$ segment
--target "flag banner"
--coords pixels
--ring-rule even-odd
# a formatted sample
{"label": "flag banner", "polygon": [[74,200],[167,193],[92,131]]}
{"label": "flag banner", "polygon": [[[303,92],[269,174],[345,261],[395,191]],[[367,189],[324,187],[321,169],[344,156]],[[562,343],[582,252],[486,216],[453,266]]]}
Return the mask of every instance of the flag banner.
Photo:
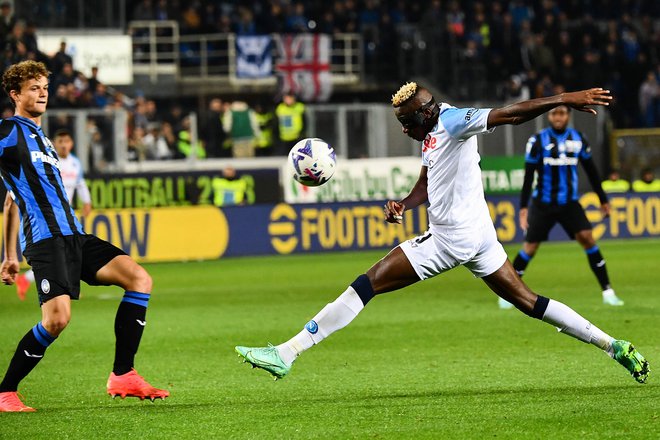
{"label": "flag banner", "polygon": [[236,39],[236,49],[237,53],[236,60],[236,76],[240,78],[262,78],[272,76],[271,36],[238,36]]}
{"label": "flag banner", "polygon": [[277,49],[277,59],[275,69],[279,78],[280,94],[293,93],[300,99],[304,101],[328,101],[332,91],[332,81],[330,69],[331,37],[328,35],[308,34],[300,35],[284,35],[278,40]]}

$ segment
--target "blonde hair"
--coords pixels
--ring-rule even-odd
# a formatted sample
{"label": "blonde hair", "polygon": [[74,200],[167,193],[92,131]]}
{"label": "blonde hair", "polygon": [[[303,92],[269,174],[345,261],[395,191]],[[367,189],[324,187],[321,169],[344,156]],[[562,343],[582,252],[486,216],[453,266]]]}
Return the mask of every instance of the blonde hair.
{"label": "blonde hair", "polygon": [[393,95],[391,100],[393,107],[399,107],[414,96],[418,90],[418,86],[416,82],[407,82],[399,88],[399,90]]}

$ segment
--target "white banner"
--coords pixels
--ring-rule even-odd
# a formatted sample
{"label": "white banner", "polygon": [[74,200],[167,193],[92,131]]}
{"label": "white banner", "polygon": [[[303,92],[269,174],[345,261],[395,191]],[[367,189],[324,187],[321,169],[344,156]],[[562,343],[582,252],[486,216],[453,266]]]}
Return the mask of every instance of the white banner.
{"label": "white banner", "polygon": [[95,66],[99,67],[98,78],[101,82],[110,85],[128,85],[133,83],[132,56],[132,44],[130,36],[120,35],[78,35],[52,34],[44,35],[40,34],[38,38],[39,49],[51,57],[60,49],[60,44],[63,40],[67,43],[66,52],[73,58],[73,67],[88,77],[91,75],[91,68]]}
{"label": "white banner", "polygon": [[421,168],[421,159],[414,157],[398,157],[396,158],[350,159],[338,158],[334,176],[322,186],[313,188],[303,186],[293,179],[288,163],[283,166],[281,174],[285,201],[289,203],[308,203],[342,201],[360,201],[394,199],[400,199],[407,195],[417,181]]}
{"label": "white banner", "polygon": [[236,48],[237,52],[236,63],[236,75],[240,78],[262,78],[272,76],[271,36],[238,36],[236,39]]}
{"label": "white banner", "polygon": [[300,99],[304,101],[328,101],[332,91],[332,79],[330,71],[330,57],[332,42],[330,35],[308,34],[284,35],[278,40],[277,50],[278,58],[275,66],[279,77],[280,87],[280,94],[293,93]]}

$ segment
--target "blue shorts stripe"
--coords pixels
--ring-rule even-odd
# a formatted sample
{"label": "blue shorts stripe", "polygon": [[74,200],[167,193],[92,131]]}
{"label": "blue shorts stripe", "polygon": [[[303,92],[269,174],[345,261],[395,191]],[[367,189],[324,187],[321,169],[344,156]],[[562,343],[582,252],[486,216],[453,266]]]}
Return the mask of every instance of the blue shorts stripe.
{"label": "blue shorts stripe", "polygon": [[594,247],[585,250],[586,253],[589,254],[593,254],[599,251],[599,247],[596,245],[592,246]]}
{"label": "blue shorts stripe", "polygon": [[148,301],[139,299],[132,298],[130,297],[124,296],[121,302],[125,302],[141,306],[146,308],[148,305]]}
{"label": "blue shorts stripe", "polygon": [[150,294],[148,294],[132,291],[126,291],[124,295],[124,296],[147,301],[150,299]]}

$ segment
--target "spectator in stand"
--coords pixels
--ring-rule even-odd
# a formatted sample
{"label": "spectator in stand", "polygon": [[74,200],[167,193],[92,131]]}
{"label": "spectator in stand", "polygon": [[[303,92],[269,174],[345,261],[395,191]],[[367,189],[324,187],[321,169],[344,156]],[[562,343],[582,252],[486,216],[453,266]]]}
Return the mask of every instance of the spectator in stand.
{"label": "spectator in stand", "polygon": [[214,98],[209,103],[208,111],[205,117],[204,129],[203,132],[207,157],[213,158],[224,157],[228,157],[232,151],[224,148],[224,144],[227,136],[224,130],[222,121],[223,107],[222,99]]}
{"label": "spectator in stand", "polygon": [[147,126],[147,132],[143,139],[146,151],[146,158],[153,160],[162,160],[171,158],[172,154],[167,141],[161,132],[161,126],[157,123],[149,123]]}
{"label": "spectator in stand", "polygon": [[11,2],[5,1],[0,4],[0,42],[4,48],[7,37],[14,27],[17,21],[15,16],[13,15]]}
{"label": "spectator in stand", "polygon": [[61,85],[68,86],[69,84],[73,84],[76,79],[77,74],[74,70],[72,64],[67,62],[63,65],[59,74],[55,76],[52,86],[56,88]]}
{"label": "spectator in stand", "polygon": [[132,20],[152,20],[157,19],[154,9],[152,0],[141,0],[135,7],[132,14]]}
{"label": "spectator in stand", "polygon": [[287,15],[285,24],[287,32],[306,32],[308,29],[308,20],[305,15],[305,5],[300,2],[289,6],[289,12]]}
{"label": "spectator in stand", "polygon": [[615,169],[611,169],[608,179],[602,182],[602,186],[603,190],[607,193],[624,193],[629,191],[631,186],[627,180],[621,178],[619,170]]}
{"label": "spectator in stand", "polygon": [[253,110],[249,107],[247,103],[240,101],[234,101],[223,115],[223,125],[224,131],[232,138],[232,156],[238,158],[255,157],[255,142],[259,134],[259,127]]}
{"label": "spectator in stand", "polygon": [[128,141],[128,161],[144,161],[147,157],[147,146],[144,141],[145,134],[145,129],[139,126],[135,126],[130,135]]}
{"label": "spectator in stand", "polygon": [[650,168],[646,168],[642,170],[640,179],[634,181],[632,185],[633,191],[638,192],[660,192],[660,179],[655,178],[653,170]]}
{"label": "spectator in stand", "polygon": [[52,72],[53,76],[57,76],[62,70],[64,65],[67,64],[73,65],[73,60],[71,56],[66,52],[67,45],[66,41],[61,41],[60,45],[60,49],[54,55],[51,60],[51,64]]}
{"label": "spectator in stand", "polygon": [[109,105],[110,101],[105,84],[101,83],[98,83],[94,91],[92,98],[92,105],[98,108],[105,108]]}
{"label": "spectator in stand", "polygon": [[88,79],[88,87],[92,92],[96,91],[97,87],[97,85],[101,82],[98,78],[98,73],[99,69],[96,65],[91,68],[91,75]]}
{"label": "spectator in stand", "polygon": [[658,81],[654,72],[650,71],[647,75],[646,79],[639,88],[639,98],[640,112],[643,126],[648,127],[655,127],[660,124],[660,86],[658,85]]}

